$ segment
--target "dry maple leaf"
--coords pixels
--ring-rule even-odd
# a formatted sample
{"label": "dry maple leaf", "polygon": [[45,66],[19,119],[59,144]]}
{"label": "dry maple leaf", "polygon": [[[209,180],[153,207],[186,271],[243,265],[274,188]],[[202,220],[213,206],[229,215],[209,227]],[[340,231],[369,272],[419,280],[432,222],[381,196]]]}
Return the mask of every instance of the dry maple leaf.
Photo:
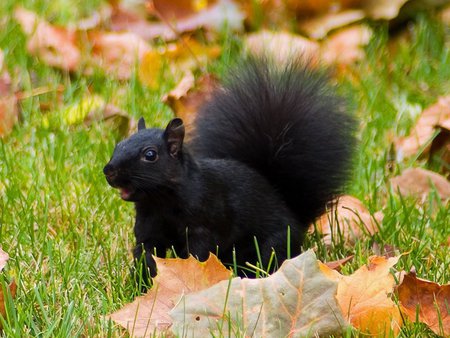
{"label": "dry maple leaf", "polygon": [[[9,259],[9,255],[0,248],[0,271],[2,271],[6,264]],[[5,296],[3,293],[2,289],[0,287],[0,314],[4,317],[6,313],[5,304]],[[13,281],[12,281],[9,286],[11,297],[14,298],[15,296],[17,287],[15,282]],[[2,325],[0,321],[0,330],[2,327]]]}
{"label": "dry maple leaf", "polygon": [[154,12],[161,18],[163,22],[148,22],[140,16],[118,7],[114,11],[111,20],[113,30],[126,30],[131,31],[145,39],[149,39],[160,38],[168,41],[177,39],[180,34],[197,30],[197,29],[204,28],[208,30],[217,31],[221,29],[225,26],[233,30],[242,30],[244,15],[233,1],[229,0],[219,0],[206,7],[202,6],[196,9],[196,1],[171,1],[166,3],[165,1],[159,1],[152,7]]}
{"label": "dry maple leaf", "polygon": [[313,251],[309,250],[296,258],[285,261],[277,272],[269,277],[261,279],[235,278],[231,280],[221,282],[205,290],[184,296],[170,313],[174,323],[171,329],[175,335],[203,337],[214,335],[227,336],[283,337],[324,336],[341,333],[347,325],[343,318],[335,297],[337,284],[324,275],[319,268],[318,262]]}
{"label": "dry maple leaf", "polygon": [[438,194],[442,200],[446,200],[450,198],[450,182],[444,177],[434,172],[420,168],[408,168],[399,176],[394,177],[390,179],[390,183],[394,191],[398,192],[402,195],[418,198],[424,201],[432,190],[435,188]]}
{"label": "dry maple leaf", "polygon": [[272,32],[263,30],[259,32],[247,35],[244,43],[247,49],[254,54],[265,54],[269,53],[274,58],[276,62],[282,63],[294,58],[302,57],[314,64],[319,60],[319,51],[320,47],[318,43],[314,41],[311,41],[301,36],[285,32]]}
{"label": "dry maple leaf", "polygon": [[14,13],[15,17],[28,37],[27,48],[29,53],[38,57],[47,64],[64,70],[73,71],[77,69],[80,63],[81,55],[80,51],[77,46],[75,40],[75,32],[62,27],[58,27],[51,25],[47,22],[39,17],[34,13],[22,8],[17,8]]}
{"label": "dry maple leaf", "polygon": [[202,104],[210,98],[213,91],[218,85],[217,79],[213,75],[209,74],[202,75],[201,77],[196,80],[191,72],[187,72],[186,74],[175,88],[163,97],[163,101],[171,107],[177,117],[179,117],[183,119],[186,128],[187,140],[192,135],[194,122],[197,115],[198,110]]}
{"label": "dry maple leaf", "polygon": [[151,46],[144,40],[136,34],[125,32],[126,33],[103,32],[92,32],[89,36],[90,43],[92,44],[92,56],[95,63],[109,74],[119,79],[124,80],[129,79],[137,62],[142,59],[146,53],[152,50]]}
{"label": "dry maple leaf", "polygon": [[376,256],[369,257],[369,264],[360,268],[350,276],[344,276],[321,263],[321,270],[333,280],[338,282],[337,299],[345,318],[356,328],[366,334],[389,336],[390,331],[398,332],[402,324],[400,312],[397,306],[390,297],[394,290],[395,281],[394,276],[390,273],[390,269],[397,263],[400,257],[388,258]]}
{"label": "dry maple leaf", "polygon": [[[151,50],[145,54],[139,65],[139,77],[140,81],[152,89],[156,89],[164,78],[160,73],[166,61],[172,74],[176,79],[181,74],[185,75],[190,70],[201,68],[211,60],[218,57],[221,52],[221,48],[217,45],[213,45],[209,46],[201,44],[193,39],[187,38],[183,38],[174,43],[167,44],[165,48],[161,48],[157,50]],[[187,87],[184,83],[182,87]]]}
{"label": "dry maple leaf", "polygon": [[423,279],[417,278],[415,272],[411,272],[403,276],[403,279],[397,290],[399,300],[401,304],[402,313],[403,311],[413,323],[417,319],[421,322],[426,324],[436,333],[446,337],[450,336],[450,284],[442,285]]}
{"label": "dry maple leaf", "polygon": [[158,274],[153,280],[153,287],[143,296],[138,297],[131,303],[126,305],[121,309],[108,316],[115,322],[128,330],[131,335],[138,337],[151,336],[155,332],[163,332],[172,325],[172,319],[167,313],[172,309],[182,296],[182,295],[205,289],[223,280],[228,280],[231,276],[231,271],[226,269],[220,262],[215,255],[211,254],[207,261],[201,263],[191,256],[187,259],[165,259],[154,257],[157,267]]}
{"label": "dry maple leaf", "polygon": [[382,19],[387,20],[393,19],[397,17],[402,7],[405,3],[410,0],[369,0],[364,3],[364,9],[367,15],[374,20],[378,20]]}
{"label": "dry maple leaf", "polygon": [[351,64],[364,58],[365,54],[363,47],[369,43],[372,35],[372,31],[367,25],[357,25],[339,31],[331,35],[321,46],[321,56],[324,61],[329,64],[337,64],[346,65]]}
{"label": "dry maple leaf", "polygon": [[[420,150],[422,156],[426,156],[432,149],[437,147],[430,142],[437,131],[445,137],[445,131],[450,132],[450,96],[445,97],[440,97],[437,102],[426,109],[422,112],[414,127],[410,132],[409,136],[400,138],[395,141],[396,147],[400,158],[407,157],[417,154]],[[435,139],[437,142],[439,135]],[[447,134],[447,140],[450,138]],[[445,143],[441,140],[439,141]]]}
{"label": "dry maple leaf", "polygon": [[13,92],[11,80],[10,76],[6,69],[4,69],[3,64],[4,56],[2,50],[0,50],[0,137],[8,135],[11,131],[18,119],[18,112],[17,99],[15,93]]}
{"label": "dry maple leaf", "polygon": [[362,10],[354,9],[352,10],[348,10],[336,13],[329,13],[322,16],[316,17],[306,20],[302,21],[300,24],[300,29],[304,32],[310,37],[314,39],[321,39],[325,38],[328,33],[333,30],[362,20],[366,16]]}
{"label": "dry maple leaf", "polygon": [[315,224],[310,226],[310,231],[317,229],[320,233],[324,235],[324,244],[331,245],[334,238],[341,238],[347,242],[352,243],[357,239],[362,237],[365,234],[372,235],[378,231],[378,227],[373,217],[361,201],[354,197],[346,195],[338,198],[337,203],[333,204],[331,208],[316,221]]}
{"label": "dry maple leaf", "polygon": [[350,255],[350,256],[335,261],[325,262],[324,264],[331,269],[338,271],[340,271],[342,266],[343,266],[354,258],[354,255]]}

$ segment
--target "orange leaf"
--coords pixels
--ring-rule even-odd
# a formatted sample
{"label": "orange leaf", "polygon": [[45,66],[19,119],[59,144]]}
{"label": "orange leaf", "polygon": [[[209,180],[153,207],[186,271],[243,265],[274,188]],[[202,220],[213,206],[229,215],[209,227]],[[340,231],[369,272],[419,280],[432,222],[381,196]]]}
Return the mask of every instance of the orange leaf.
{"label": "orange leaf", "polygon": [[434,172],[419,168],[408,168],[399,176],[391,178],[390,181],[393,190],[405,196],[410,196],[424,200],[432,190],[434,187],[442,200],[450,199],[450,182],[444,177]]}
{"label": "orange leaf", "polygon": [[[0,248],[0,271],[2,271],[6,264],[9,259],[9,255]],[[5,297],[1,288],[0,289],[0,314],[4,317],[6,313],[5,304]],[[13,281],[12,281],[9,286],[11,297],[14,298],[16,293],[17,286],[15,282]],[[2,327],[2,325],[0,321],[0,330]]]}
{"label": "orange leaf", "polygon": [[195,81],[194,75],[190,72],[187,72],[186,74],[175,88],[163,97],[163,101],[171,107],[177,117],[183,118],[184,123],[187,131],[188,137],[192,132],[193,125],[199,108],[203,103],[209,99],[213,91],[217,86],[217,81],[215,77],[209,74],[205,74]]}
{"label": "orange leaf", "polygon": [[384,334],[388,335],[391,330],[398,332],[402,324],[400,312],[397,305],[391,300],[390,295],[394,291],[395,280],[390,270],[398,261],[400,257],[388,258],[376,256],[369,257],[369,264],[362,267],[349,276],[344,276],[321,263],[321,270],[333,280],[338,281],[338,288],[336,297],[343,313],[346,319],[356,328],[366,334],[380,335]]}
{"label": "orange leaf", "polygon": [[153,287],[143,296],[138,297],[131,303],[126,305],[121,309],[108,316],[115,322],[128,330],[132,334],[136,336],[151,336],[155,330],[160,331],[164,331],[172,325],[172,320],[168,313],[177,303],[183,294],[187,294],[204,289],[221,281],[229,279],[231,275],[231,271],[226,269],[220,262],[215,255],[211,254],[207,261],[201,263],[191,256],[187,259],[165,259],[154,257],[156,262],[158,274],[153,280]]}
{"label": "orange leaf", "polygon": [[415,272],[411,272],[403,276],[403,279],[397,290],[402,310],[408,317],[411,321],[415,322],[418,314],[418,320],[427,325],[437,334],[445,336],[450,336],[450,284],[442,285],[426,280],[417,278]]}
{"label": "orange leaf", "polygon": [[263,54],[268,53],[275,58],[276,61],[283,62],[290,60],[292,58],[303,57],[307,60],[312,62],[313,64],[319,60],[319,45],[317,42],[309,40],[301,36],[285,32],[272,32],[263,30],[263,31],[251,34],[246,37],[245,42],[246,47],[254,54]]}
{"label": "orange leaf", "polygon": [[430,142],[436,131],[439,131],[439,128],[445,129],[450,132],[450,96],[449,96],[439,98],[437,102],[423,111],[416,123],[414,127],[410,132],[409,136],[397,139],[396,142],[396,146],[399,153],[400,157],[406,156],[407,157],[414,155],[421,149],[421,155],[424,156],[428,154],[430,150]]}
{"label": "orange leaf", "polygon": [[47,22],[39,17],[34,13],[22,8],[17,8],[14,13],[16,19],[29,39],[27,43],[27,50],[33,55],[37,56],[48,65],[60,68],[64,70],[73,71],[77,69],[80,63],[81,55],[79,50],[75,43],[75,32],[62,27],[58,27],[51,25]]}
{"label": "orange leaf", "polygon": [[348,65],[360,60],[364,58],[365,54],[363,47],[368,44],[372,35],[372,31],[367,25],[356,25],[339,31],[331,35],[322,45],[321,50],[321,54],[324,61],[329,64]]}
{"label": "orange leaf", "polygon": [[94,62],[109,74],[119,79],[124,80],[130,78],[131,75],[134,68],[138,63],[151,48],[149,44],[139,36],[132,33],[93,32],[89,35],[89,39],[92,44],[92,51]]}
{"label": "orange leaf", "polygon": [[0,137],[5,136],[10,133],[14,125],[18,119],[18,112],[17,99],[13,91],[12,86],[11,79],[8,72],[3,67],[3,60],[4,58],[3,53],[0,49]]}
{"label": "orange leaf", "polygon": [[[315,228],[324,235],[324,242],[328,245],[332,244],[333,238],[341,238],[350,243],[353,243],[356,239],[360,238],[365,234],[372,235],[378,231],[378,228],[373,216],[372,217],[366,207],[357,198],[346,195],[340,197],[334,205],[329,209],[327,213],[323,214],[315,224]],[[309,230],[314,231],[314,225],[311,225]]]}

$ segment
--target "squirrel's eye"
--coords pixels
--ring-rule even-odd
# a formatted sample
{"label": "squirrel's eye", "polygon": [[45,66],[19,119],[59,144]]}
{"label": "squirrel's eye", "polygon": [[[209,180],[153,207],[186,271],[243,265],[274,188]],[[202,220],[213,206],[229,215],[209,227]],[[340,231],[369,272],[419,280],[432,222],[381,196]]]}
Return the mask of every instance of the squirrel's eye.
{"label": "squirrel's eye", "polygon": [[144,152],[144,160],[150,162],[154,162],[158,159],[158,155],[156,151],[152,149],[149,149]]}

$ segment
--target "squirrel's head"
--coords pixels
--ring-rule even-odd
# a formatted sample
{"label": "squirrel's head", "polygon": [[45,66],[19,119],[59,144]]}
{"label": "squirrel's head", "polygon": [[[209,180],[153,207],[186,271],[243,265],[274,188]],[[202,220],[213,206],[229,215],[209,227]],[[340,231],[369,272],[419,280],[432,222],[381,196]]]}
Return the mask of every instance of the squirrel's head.
{"label": "squirrel's head", "polygon": [[153,128],[146,129],[144,120],[142,117],[138,123],[138,132],[117,144],[111,159],[107,165],[103,169],[106,179],[111,186],[120,190],[121,198],[127,201],[138,201],[149,198],[158,198],[160,194],[173,188],[181,174],[183,158],[182,153],[182,148],[185,130],[182,119],[176,118],[170,121],[165,130]]}

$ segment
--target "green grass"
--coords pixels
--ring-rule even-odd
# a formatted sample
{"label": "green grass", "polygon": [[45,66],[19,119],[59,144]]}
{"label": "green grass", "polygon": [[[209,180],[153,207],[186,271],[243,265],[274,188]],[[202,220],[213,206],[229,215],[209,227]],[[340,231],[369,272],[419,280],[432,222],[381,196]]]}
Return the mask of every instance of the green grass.
{"label": "green grass", "polygon": [[[38,336],[42,337],[95,336],[119,336],[123,332],[101,318],[135,298],[138,290],[129,279],[131,260],[130,250],[133,245],[133,205],[120,200],[117,193],[108,186],[102,174],[102,168],[109,159],[118,136],[104,124],[98,123],[89,128],[61,126],[51,129],[42,128],[43,115],[55,113],[41,110],[40,104],[57,102],[56,92],[21,100],[22,120],[9,137],[0,141],[0,245],[11,257],[5,272],[0,278],[3,286],[13,277],[18,285],[16,299],[8,302],[6,317],[2,320],[4,337]],[[355,253],[355,260],[344,268],[349,273],[366,262],[373,253],[373,243],[394,245],[399,252],[409,252],[396,267],[408,270],[414,265],[419,276],[441,283],[450,282],[450,247],[445,244],[450,235],[448,205],[443,205],[432,195],[424,206],[419,206],[412,200],[400,198],[387,189],[386,180],[412,163],[397,163],[393,172],[386,170],[393,135],[406,135],[419,112],[441,95],[450,93],[450,30],[440,25],[432,14],[419,13],[410,27],[410,41],[400,43],[395,53],[390,53],[388,46],[388,32],[384,24],[375,28],[375,37],[367,48],[367,59],[353,68],[356,80],[343,81],[342,90],[351,97],[360,120],[360,141],[355,173],[350,192],[364,201],[371,211],[383,210],[385,217],[379,234],[348,247],[337,241],[332,248],[325,248],[317,238],[309,235],[305,246],[318,246],[318,257],[323,260],[335,260]],[[162,126],[171,116],[169,109],[162,104],[160,98],[175,82],[169,78],[157,92],[143,88],[135,78],[126,83],[114,81],[101,74],[90,77],[66,74],[45,65],[26,53],[24,35],[10,16],[17,1],[3,0],[0,4],[0,48],[4,51],[7,66],[24,91],[40,86],[55,87],[62,83],[65,87],[63,104],[77,103],[92,88],[106,99],[110,99],[136,119],[144,115],[149,125]],[[94,10],[99,1],[30,1],[24,1],[26,7],[44,15],[53,22],[64,24]],[[429,335],[422,325],[410,325],[403,332],[404,337]],[[231,52],[209,67],[219,72],[225,69]],[[425,162],[416,161],[411,165],[427,167]],[[236,37],[232,37],[223,43],[234,44]]]}

